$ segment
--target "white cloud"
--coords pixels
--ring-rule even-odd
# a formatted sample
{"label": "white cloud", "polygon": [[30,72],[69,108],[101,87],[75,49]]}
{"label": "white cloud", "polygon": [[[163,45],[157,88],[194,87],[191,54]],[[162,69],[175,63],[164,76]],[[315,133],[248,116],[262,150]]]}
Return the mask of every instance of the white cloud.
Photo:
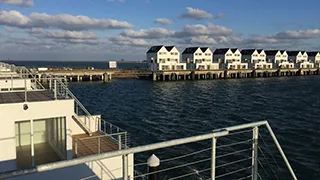
{"label": "white cloud", "polygon": [[173,24],[173,21],[169,19],[165,18],[158,18],[154,20],[154,23],[165,25],[169,25]]}
{"label": "white cloud", "polygon": [[192,19],[194,20],[211,19],[217,19],[225,17],[225,14],[220,14],[216,16],[213,16],[212,14],[200,9],[196,8],[187,7],[185,12],[179,16],[182,18]]}
{"label": "white cloud", "polygon": [[168,37],[174,34],[174,31],[170,31],[164,28],[150,28],[152,29],[144,30],[143,29],[138,31],[132,30],[126,30],[119,34],[122,36],[124,36],[134,38],[139,38],[152,39],[156,39]]}
{"label": "white cloud", "polygon": [[72,31],[56,30],[54,31],[49,31],[46,33],[46,37],[50,38],[59,39],[98,39],[98,36],[96,34],[89,32]]}
{"label": "white cloud", "polygon": [[100,19],[90,18],[86,16],[79,15],[75,16],[69,14],[65,14],[51,15],[44,13],[31,13],[28,17],[15,10],[10,11],[0,10],[0,25],[4,25],[23,28],[30,28],[34,27],[43,28],[57,28],[67,30],[87,30],[91,29],[98,30],[117,29],[121,29],[132,28],[133,25],[125,21],[120,21],[112,19]]}
{"label": "white cloud", "polygon": [[209,36],[207,35],[214,36],[229,36],[234,35],[234,31],[230,29],[223,26],[221,26],[213,25],[212,23],[208,23],[207,25],[200,24],[192,25],[188,25],[184,26],[182,30],[175,33],[174,36],[178,38],[192,36]]}
{"label": "white cloud", "polygon": [[143,39],[136,39],[132,38],[119,35],[120,36],[117,36],[107,37],[108,40],[115,44],[120,45],[139,46],[149,46],[152,44],[148,42]]}
{"label": "white cloud", "polygon": [[0,0],[0,4],[5,4],[14,5],[22,7],[29,7],[33,6],[33,0]]}
{"label": "white cloud", "polygon": [[289,31],[284,31],[277,34],[273,37],[280,39],[307,39],[316,38],[320,38],[320,30],[318,29],[314,29],[310,30],[305,30]]}

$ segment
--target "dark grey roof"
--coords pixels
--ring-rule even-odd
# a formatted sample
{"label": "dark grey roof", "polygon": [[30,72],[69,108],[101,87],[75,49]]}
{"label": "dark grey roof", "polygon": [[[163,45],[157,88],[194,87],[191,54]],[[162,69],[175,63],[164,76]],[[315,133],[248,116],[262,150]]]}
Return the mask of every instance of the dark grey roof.
{"label": "dark grey roof", "polygon": [[282,55],[285,51],[286,50],[279,50]]}
{"label": "dark grey roof", "polygon": [[307,52],[308,56],[315,56],[320,52],[316,51],[312,51],[314,52]]}
{"label": "dark grey roof", "polygon": [[300,51],[287,51],[288,56],[297,56],[298,55]]}
{"label": "dark grey roof", "polygon": [[199,47],[189,47],[185,49],[182,54],[192,54],[196,52]]}
{"label": "dark grey roof", "polygon": [[209,48],[207,47],[200,47],[200,49],[201,49],[203,53]]}
{"label": "dark grey roof", "polygon": [[159,51],[163,46],[164,45],[160,45],[156,46],[152,46],[147,52],[148,53],[155,53]]}
{"label": "dark grey roof", "polygon": [[226,54],[229,49],[230,48],[219,48],[221,49],[216,49],[213,54]]}
{"label": "dark grey roof", "polygon": [[245,50],[241,50],[241,54],[244,55],[252,55],[254,53],[255,49],[243,49]]}
{"label": "dark grey roof", "polygon": [[278,50],[265,50],[266,55],[276,55],[278,52]]}
{"label": "dark grey roof", "polygon": [[165,46],[165,47],[169,53],[174,47],[175,46]]}
{"label": "dark grey roof", "polygon": [[260,54],[263,50],[264,49],[257,49],[257,52]]}
{"label": "dark grey roof", "polygon": [[231,48],[231,50],[234,54],[238,49],[236,48]]}

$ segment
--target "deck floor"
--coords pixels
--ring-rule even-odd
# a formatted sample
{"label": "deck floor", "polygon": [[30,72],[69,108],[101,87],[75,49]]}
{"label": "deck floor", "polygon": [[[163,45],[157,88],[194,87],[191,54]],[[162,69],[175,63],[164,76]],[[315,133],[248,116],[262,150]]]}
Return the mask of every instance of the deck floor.
{"label": "deck floor", "polygon": [[[48,143],[40,143],[34,145],[35,163],[37,165],[60,161],[60,158]],[[17,146],[17,159],[16,164],[17,162],[17,168],[28,168],[32,167],[31,147],[31,145],[26,145],[22,146]]]}
{"label": "deck floor", "polygon": [[[12,103],[16,103],[25,102],[25,92],[3,92],[1,93],[0,94],[0,104]],[[51,91],[27,91],[27,100],[28,102],[45,101],[54,100],[54,93]],[[63,99],[60,97],[58,97],[58,99]]]}
{"label": "deck floor", "polygon": [[[73,145],[73,157],[81,157],[96,154],[98,154],[98,138],[94,138],[95,136],[99,136],[103,135],[103,134],[99,132],[96,132],[92,134],[92,135],[90,139],[78,140],[77,147],[77,155],[75,152],[75,144],[74,142]],[[107,137],[100,137],[100,153],[108,152],[118,150],[118,148],[119,148],[117,143],[111,140]],[[72,136],[75,143],[75,141],[75,140],[81,138],[90,137],[88,134],[77,134],[79,135],[74,135]]]}

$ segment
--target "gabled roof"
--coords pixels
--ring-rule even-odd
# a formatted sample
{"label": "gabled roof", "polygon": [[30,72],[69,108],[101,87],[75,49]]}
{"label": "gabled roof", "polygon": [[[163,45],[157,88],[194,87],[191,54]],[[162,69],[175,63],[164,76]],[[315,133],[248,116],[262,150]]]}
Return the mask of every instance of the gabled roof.
{"label": "gabled roof", "polygon": [[165,47],[169,53],[174,47],[175,46],[165,46]]}
{"label": "gabled roof", "polygon": [[236,48],[231,48],[231,50],[234,54],[238,49]]}
{"label": "gabled roof", "polygon": [[226,54],[229,49],[230,48],[219,48],[221,49],[216,49],[213,54]]}
{"label": "gabled roof", "polygon": [[285,51],[286,52],[285,50],[279,50],[282,55]]}
{"label": "gabled roof", "polygon": [[254,53],[255,49],[243,49],[245,50],[241,50],[241,54],[244,55],[252,55]]}
{"label": "gabled roof", "polygon": [[149,53],[157,53],[163,46],[164,45],[159,45],[157,46],[153,46],[146,52]]}
{"label": "gabled roof", "polygon": [[257,52],[260,54],[263,50],[264,49],[257,49]]}
{"label": "gabled roof", "polygon": [[308,56],[318,56],[316,55],[320,52],[316,51],[312,51],[314,52],[307,52]]}
{"label": "gabled roof", "polygon": [[298,55],[300,51],[287,51],[288,56],[297,56]]}
{"label": "gabled roof", "polygon": [[199,47],[189,47],[185,49],[182,54],[192,54],[196,52]]}
{"label": "gabled roof", "polygon": [[265,50],[266,55],[276,55],[279,51],[280,50]]}
{"label": "gabled roof", "polygon": [[206,50],[207,52],[208,47],[200,47],[201,50],[204,54]]}

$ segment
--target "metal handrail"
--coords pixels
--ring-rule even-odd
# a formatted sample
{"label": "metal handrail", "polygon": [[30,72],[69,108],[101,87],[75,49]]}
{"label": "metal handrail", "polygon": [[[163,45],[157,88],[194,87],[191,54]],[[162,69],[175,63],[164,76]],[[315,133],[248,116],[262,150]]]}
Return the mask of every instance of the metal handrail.
{"label": "metal handrail", "polygon": [[[38,172],[42,172],[76,165],[98,160],[103,159],[121,156],[123,157],[123,178],[126,180],[128,179],[128,155],[138,153],[159,149],[180,145],[195,142],[212,139],[213,142],[212,147],[212,164],[211,168],[212,176],[211,176],[213,180],[215,176],[215,158],[216,160],[215,151],[216,148],[215,143],[217,138],[220,137],[227,136],[231,131],[235,131],[242,130],[248,128],[253,128],[253,138],[255,138],[258,127],[262,126],[266,126],[275,144],[287,166],[290,172],[293,179],[296,180],[297,178],[279,143],[270,126],[267,121],[261,121],[259,122],[246,124],[242,125],[234,126],[216,130],[211,133],[207,134],[184,138],[178,139],[157,143],[126,149],[93,155],[70,160],[63,161],[42,165],[37,166],[33,168],[23,170],[0,174],[0,178],[5,178],[32,173]],[[254,166],[256,166],[256,156],[254,156],[254,152],[257,146],[254,144],[258,142],[253,140],[253,160],[255,159],[254,163],[251,168],[255,171]],[[257,172],[253,172],[253,176],[258,177]]]}

